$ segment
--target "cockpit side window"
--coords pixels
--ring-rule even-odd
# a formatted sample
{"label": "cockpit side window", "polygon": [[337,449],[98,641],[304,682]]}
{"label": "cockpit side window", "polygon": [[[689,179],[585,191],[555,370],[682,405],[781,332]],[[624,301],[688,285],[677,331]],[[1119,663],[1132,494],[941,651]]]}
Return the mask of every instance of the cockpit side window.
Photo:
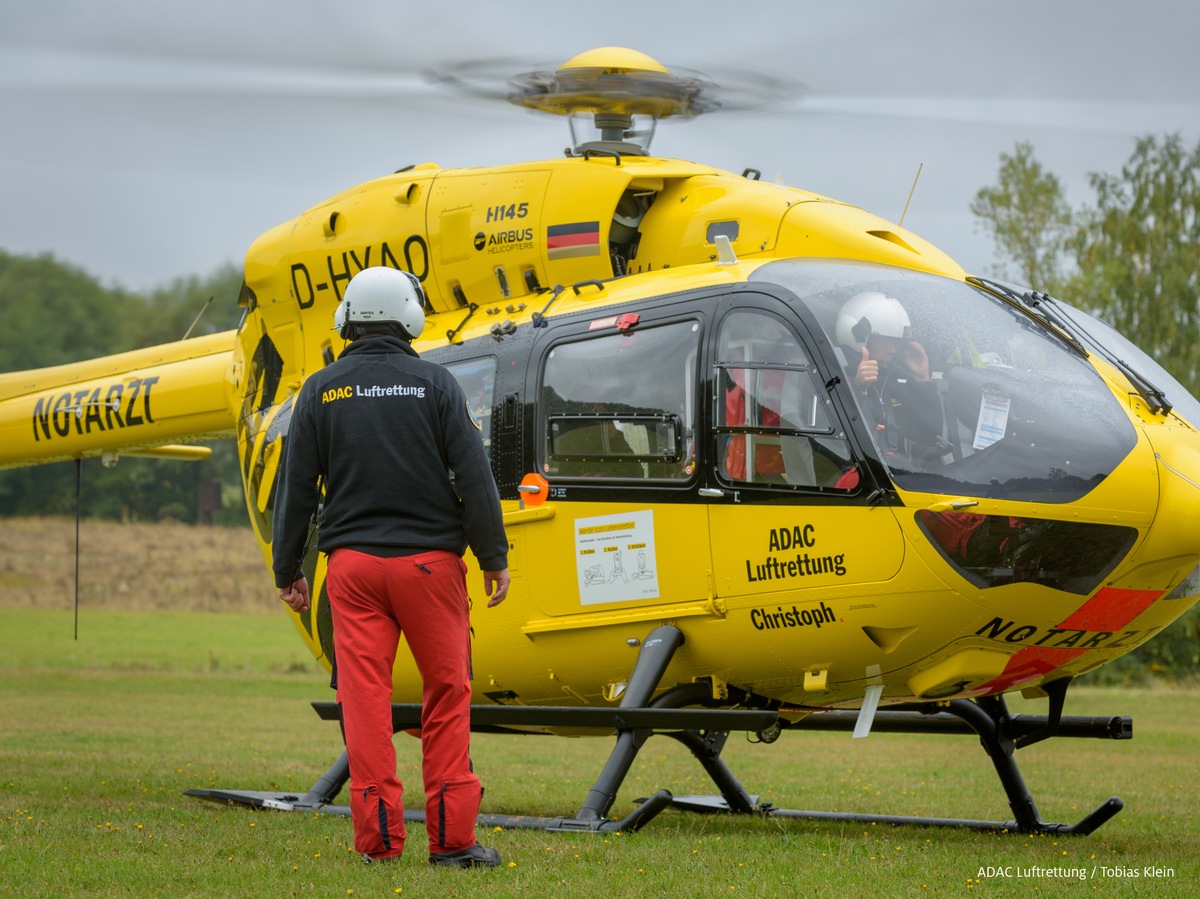
{"label": "cockpit side window", "polygon": [[726,316],[720,325],[716,363],[715,411],[713,415],[718,471],[722,480],[766,486],[817,489],[849,489],[856,486],[848,443],[835,429],[828,410],[827,395],[799,341],[783,321],[763,310],[737,310]]}
{"label": "cockpit side window", "polygon": [[547,354],[541,391],[540,426],[544,472],[548,479],[683,480],[691,477],[695,469],[696,388],[700,329],[698,321],[688,320],[627,331],[608,331],[585,339],[557,344]]}
{"label": "cockpit side window", "polygon": [[449,363],[445,365],[461,386],[466,396],[471,416],[479,426],[484,444],[490,458],[491,454],[492,422],[492,412],[495,386],[496,362],[494,357],[488,357]]}

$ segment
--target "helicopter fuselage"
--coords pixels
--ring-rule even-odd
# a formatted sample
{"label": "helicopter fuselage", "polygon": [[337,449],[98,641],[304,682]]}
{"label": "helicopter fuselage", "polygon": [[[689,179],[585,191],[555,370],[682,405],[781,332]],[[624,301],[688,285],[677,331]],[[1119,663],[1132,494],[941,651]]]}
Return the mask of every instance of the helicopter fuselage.
{"label": "helicopter fuselage", "polygon": [[[943,699],[1027,689],[1104,664],[1149,638],[1194,603],[1200,541],[1171,523],[1200,512],[1200,441],[1191,421],[1143,406],[1120,372],[999,295],[969,284],[956,263],[914,235],[852,207],[797,190],[682,161],[598,155],[502,168],[449,171],[422,165],[350,190],[262,236],[247,255],[244,317],[230,373],[251,520],[269,564],[273,488],[293,400],[306,373],[332,362],[343,344],[329,328],[346,282],[363,267],[392,264],[420,276],[431,306],[417,349],[454,371],[481,420],[506,512],[513,588],[506,604],[474,613],[476,703],[593,704],[619,699],[640,642],[657,624],[674,623],[686,636],[662,686],[704,680],[718,701],[732,687],[793,707],[858,706],[873,685],[887,702]],[[853,352],[839,343],[835,318],[847,298],[873,289],[899,297],[930,357],[933,424],[920,434],[902,420],[904,402],[881,396],[883,419],[853,387]],[[328,662],[333,642],[326,596],[296,625],[316,656]],[[403,652],[397,663],[395,701],[419,702],[420,680]],[[325,569],[314,553],[308,568],[319,590]]]}

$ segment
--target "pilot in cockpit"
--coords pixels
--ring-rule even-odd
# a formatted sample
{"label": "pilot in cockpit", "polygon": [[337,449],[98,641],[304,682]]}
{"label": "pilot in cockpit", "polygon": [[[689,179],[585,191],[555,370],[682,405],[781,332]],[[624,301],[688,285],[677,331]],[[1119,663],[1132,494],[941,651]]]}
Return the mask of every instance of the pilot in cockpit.
{"label": "pilot in cockpit", "polygon": [[861,408],[881,452],[888,454],[902,452],[915,462],[927,464],[945,453],[948,448],[941,439],[943,419],[937,385],[931,380],[929,359],[921,343],[913,339],[911,322],[903,304],[879,291],[868,291],[854,295],[843,304],[837,318],[836,335],[846,355],[847,373]]}

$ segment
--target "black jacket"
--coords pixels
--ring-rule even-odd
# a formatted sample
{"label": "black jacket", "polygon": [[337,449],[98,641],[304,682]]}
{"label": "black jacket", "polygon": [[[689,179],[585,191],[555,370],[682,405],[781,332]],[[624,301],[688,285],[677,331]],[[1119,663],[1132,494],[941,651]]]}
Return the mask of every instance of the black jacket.
{"label": "black jacket", "polygon": [[319,475],[325,475],[325,507],[317,545],[323,553],[345,547],[386,557],[436,549],[462,554],[469,545],[484,571],[507,568],[507,548],[499,497],[479,431],[459,384],[445,367],[420,359],[407,343],[393,336],[372,335],[355,340],[334,363],[308,377],[295,401],[284,448],[273,518],[273,563],[277,587],[289,587],[298,571],[310,517],[317,503]]}

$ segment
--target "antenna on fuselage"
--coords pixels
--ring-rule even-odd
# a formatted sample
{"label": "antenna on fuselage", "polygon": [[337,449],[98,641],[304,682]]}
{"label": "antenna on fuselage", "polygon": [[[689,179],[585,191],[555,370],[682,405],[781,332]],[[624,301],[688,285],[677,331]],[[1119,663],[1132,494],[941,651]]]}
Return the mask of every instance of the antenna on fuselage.
{"label": "antenna on fuselage", "polygon": [[213,301],[213,297],[211,296],[204,304],[181,339],[186,340],[190,335],[201,318]]}
{"label": "antenna on fuselage", "polygon": [[909,204],[910,203],[923,167],[923,162],[918,168],[898,222],[898,226],[902,226]]}

